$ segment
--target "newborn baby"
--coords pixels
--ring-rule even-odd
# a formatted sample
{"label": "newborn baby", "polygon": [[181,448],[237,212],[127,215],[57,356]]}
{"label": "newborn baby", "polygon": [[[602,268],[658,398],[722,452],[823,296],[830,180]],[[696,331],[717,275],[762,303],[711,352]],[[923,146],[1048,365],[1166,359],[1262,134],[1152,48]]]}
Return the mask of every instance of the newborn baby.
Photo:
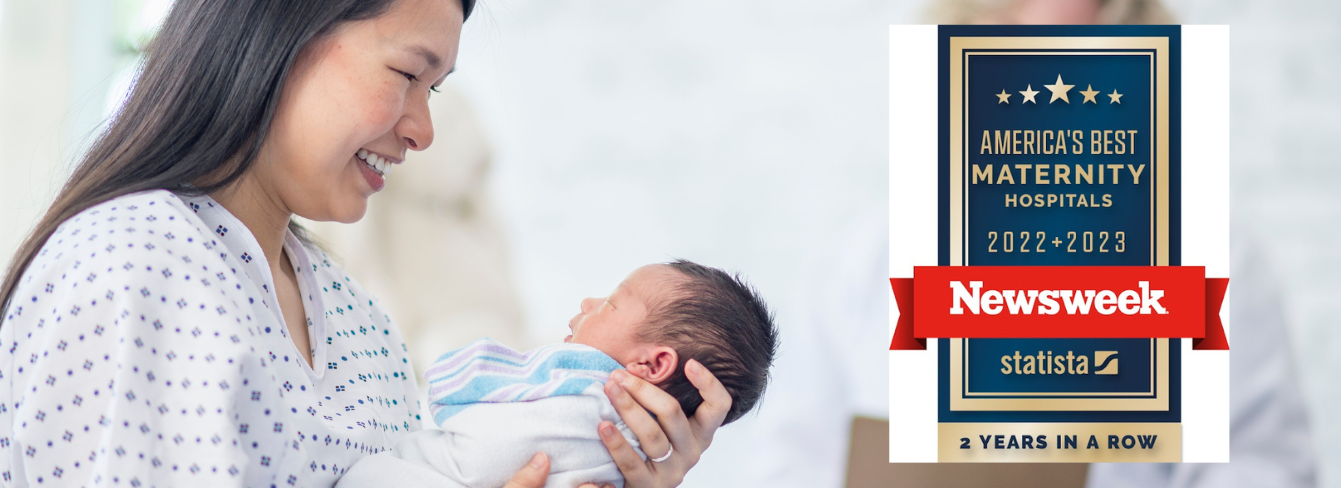
{"label": "newborn baby", "polygon": [[560,343],[521,353],[486,338],[440,357],[424,374],[430,383],[430,409],[441,430],[423,430],[404,437],[393,449],[362,459],[343,476],[337,486],[435,486],[499,488],[537,452],[546,452],[552,460],[547,486],[567,488],[590,482],[623,486],[623,479],[596,432],[600,421],[612,421],[644,459],[635,436],[621,420],[602,389],[612,371],[622,368],[675,396],[687,416],[692,416],[703,400],[683,372],[684,363],[693,358],[715,375],[733,399],[724,424],[734,421],[753,408],[763,394],[777,345],[777,331],[766,305],[747,284],[719,270],[683,260],[643,267],[632,272],[608,297],[583,299],[580,312],[568,322],[573,334]]}

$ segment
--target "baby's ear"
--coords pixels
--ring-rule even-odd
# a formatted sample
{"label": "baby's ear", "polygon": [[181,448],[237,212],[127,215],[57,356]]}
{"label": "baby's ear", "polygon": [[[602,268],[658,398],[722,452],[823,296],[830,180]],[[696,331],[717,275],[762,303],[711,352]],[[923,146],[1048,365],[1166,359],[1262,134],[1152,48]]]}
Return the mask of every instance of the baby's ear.
{"label": "baby's ear", "polygon": [[635,361],[625,366],[630,373],[654,384],[660,384],[672,376],[678,365],[678,354],[672,347],[657,345],[650,345],[644,347],[637,355]]}

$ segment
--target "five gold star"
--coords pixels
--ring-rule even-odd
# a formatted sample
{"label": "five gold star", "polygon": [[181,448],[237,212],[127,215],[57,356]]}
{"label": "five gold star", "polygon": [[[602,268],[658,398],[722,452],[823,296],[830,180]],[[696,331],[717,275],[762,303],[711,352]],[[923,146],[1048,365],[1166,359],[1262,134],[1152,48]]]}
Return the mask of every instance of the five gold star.
{"label": "five gold star", "polygon": [[[1054,102],[1059,99],[1069,104],[1068,91],[1076,85],[1065,84],[1060,74],[1059,74],[1055,83],[1051,85],[1043,85],[1053,93],[1049,103]],[[1079,91],[1084,97],[1083,103],[1097,103],[1097,95],[1102,92],[1093,89],[1092,84],[1087,84],[1085,90]],[[1028,84],[1025,90],[1019,92],[1023,97],[1022,103],[1037,103],[1035,96],[1040,92],[1032,89],[1032,85]],[[998,99],[998,104],[1009,104],[1011,95],[1004,88],[1000,93],[994,94]],[[1114,89],[1112,93],[1106,94],[1110,99],[1110,104],[1121,104],[1120,98],[1124,95],[1119,93]]]}
{"label": "five gold star", "polygon": [[1075,85],[1065,85],[1059,73],[1056,83],[1052,85],[1043,85],[1053,93],[1049,103],[1055,102],[1057,99],[1061,99],[1065,102],[1069,104],[1069,100],[1066,93]]}
{"label": "five gold star", "polygon": [[1087,84],[1087,90],[1079,92],[1084,96],[1084,100],[1082,103],[1090,102],[1097,103],[1095,96],[1101,92],[1092,89],[1092,86]]}
{"label": "five gold star", "polygon": [[1032,90],[1031,85],[1027,85],[1026,91],[1020,91],[1024,98],[1024,100],[1022,103],[1036,103],[1035,95],[1040,92]]}

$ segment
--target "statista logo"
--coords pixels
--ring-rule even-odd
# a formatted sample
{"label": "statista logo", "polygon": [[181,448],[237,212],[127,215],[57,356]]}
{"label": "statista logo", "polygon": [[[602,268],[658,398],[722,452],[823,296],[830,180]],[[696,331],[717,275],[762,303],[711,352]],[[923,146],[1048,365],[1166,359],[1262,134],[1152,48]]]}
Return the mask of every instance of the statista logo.
{"label": "statista logo", "polygon": [[1120,354],[1116,351],[1095,351],[1091,361],[1091,356],[1084,354],[1077,355],[1072,351],[1067,351],[1065,355],[1051,351],[1040,351],[1036,354],[1022,355],[1018,350],[1012,355],[1002,355],[1001,360],[1001,372],[1006,375],[1033,375],[1037,374],[1074,375],[1117,375],[1119,370],[1118,358]]}
{"label": "statista logo", "polygon": [[1094,360],[1095,366],[1095,370],[1094,374],[1099,375],[1114,375],[1118,374],[1119,363],[1118,362],[1118,351],[1096,351]]}

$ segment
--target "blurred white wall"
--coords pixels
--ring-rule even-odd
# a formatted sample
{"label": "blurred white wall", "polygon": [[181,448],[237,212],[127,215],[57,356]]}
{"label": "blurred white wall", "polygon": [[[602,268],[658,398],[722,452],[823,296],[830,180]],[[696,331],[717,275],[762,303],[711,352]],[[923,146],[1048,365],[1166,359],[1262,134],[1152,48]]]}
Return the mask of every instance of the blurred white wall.
{"label": "blurred white wall", "polygon": [[108,80],[115,68],[112,17],[113,3],[105,0],[5,0],[0,5],[0,230],[0,249],[6,262],[47,205],[68,173],[69,164],[97,125],[103,113]]}
{"label": "blurred white wall", "polygon": [[78,159],[126,91],[134,73],[136,43],[154,30],[172,0],[0,0],[0,258],[6,267],[14,251],[42,215]]}
{"label": "blurred white wall", "polygon": [[605,294],[636,266],[679,256],[745,272],[779,308],[781,319],[794,321],[800,297],[788,295],[803,288],[802,273],[822,239],[853,223],[863,209],[880,209],[885,200],[886,64],[884,44],[888,23],[905,19],[908,7],[881,2],[782,2],[764,10],[753,4],[710,2],[533,1],[485,0],[467,26],[455,81],[472,97],[497,141],[499,163],[495,184],[517,246],[519,277],[534,334],[561,338],[580,297]]}

